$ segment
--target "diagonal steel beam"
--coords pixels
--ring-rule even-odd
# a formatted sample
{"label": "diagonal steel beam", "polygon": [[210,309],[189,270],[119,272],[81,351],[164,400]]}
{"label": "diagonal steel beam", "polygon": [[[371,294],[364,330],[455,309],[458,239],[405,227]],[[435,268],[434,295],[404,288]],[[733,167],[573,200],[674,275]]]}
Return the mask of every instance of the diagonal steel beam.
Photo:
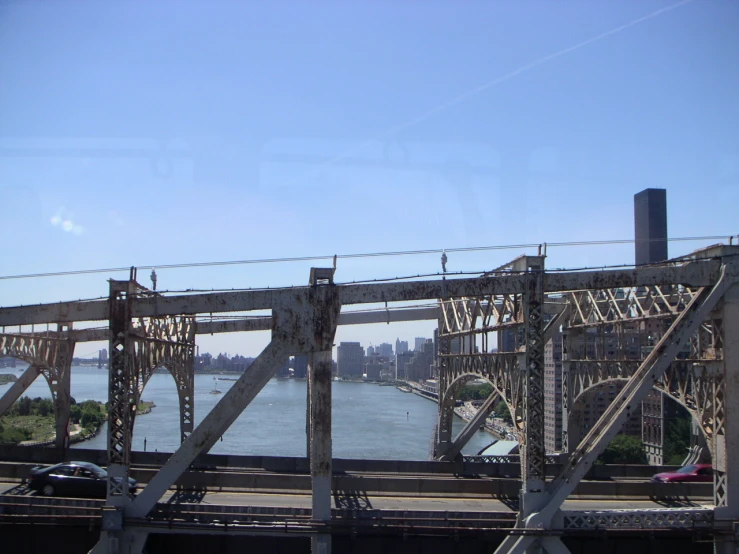
{"label": "diagonal steel beam", "polygon": [[[676,319],[662,338],[591,430],[574,451],[560,473],[547,488],[544,504],[523,521],[516,524],[520,528],[548,528],[553,517],[565,500],[619,431],[625,422],[652,388],[656,380],[660,378],[683,346],[702,323],[736,278],[726,278],[726,267],[723,266],[717,283],[710,291],[702,287]],[[522,554],[539,538],[531,535],[509,535],[497,549],[495,553]]]}
{"label": "diagonal steel beam", "polygon": [[542,333],[542,338],[543,344],[547,344],[551,340],[553,336],[565,322],[571,312],[571,304],[567,303],[559,312],[545,327]]}
{"label": "diagonal steel beam", "polygon": [[31,364],[25,371],[0,398],[0,416],[2,416],[34,381],[41,374],[38,366]]}
{"label": "diagonal steel beam", "polygon": [[208,446],[218,440],[261,390],[277,370],[289,357],[289,343],[274,338],[253,363],[224,395],[218,403],[208,414],[135,499],[126,515],[130,517],[144,517],[156,504],[161,497],[202,451],[207,451]]}
{"label": "diagonal steel beam", "polygon": [[440,459],[443,461],[451,461],[455,459],[470,439],[484,422],[488,415],[492,411],[495,401],[499,396],[497,392],[493,392],[480,407],[476,413],[467,423],[455,438],[448,450]]}

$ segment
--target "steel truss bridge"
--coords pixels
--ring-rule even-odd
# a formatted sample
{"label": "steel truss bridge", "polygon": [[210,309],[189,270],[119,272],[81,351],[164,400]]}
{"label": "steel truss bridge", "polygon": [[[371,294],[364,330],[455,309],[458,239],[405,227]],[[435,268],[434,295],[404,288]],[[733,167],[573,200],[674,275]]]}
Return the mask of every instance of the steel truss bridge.
{"label": "steel truss bridge", "polygon": [[[709,528],[717,552],[737,552],[739,504],[739,247],[716,245],[675,261],[629,269],[589,271],[546,271],[544,256],[523,256],[480,277],[346,285],[334,285],[332,268],[312,268],[307,287],[190,294],[159,294],[138,284],[134,269],[127,281],[110,281],[109,299],[0,308],[0,354],[29,362],[29,368],[0,400],[0,414],[41,374],[51,387],[57,421],[57,446],[64,446],[69,409],[71,360],[76,342],[108,339],[110,354],[107,457],[109,479],[96,552],[141,552],[150,533],[158,533],[159,500],[202,453],[206,453],[291,355],[309,355],[307,437],[311,482],[311,510],[283,517],[310,538],[314,552],[330,552],[332,534],[339,532],[346,515],[332,511],[331,381],[333,341],[337,325],[416,320],[438,320],[439,392],[435,458],[455,464],[462,447],[500,398],[509,405],[521,443],[521,486],[517,518],[504,525],[507,535],[496,552],[567,552],[561,534],[596,527]],[[673,398],[690,412],[704,434],[714,466],[713,508],[708,510],[627,510],[572,513],[561,506],[630,416],[654,389]],[[132,433],[139,398],[154,369],[166,367],[178,385],[181,445],[134,499],[127,493]],[[268,329],[272,332],[270,343],[196,428],[193,424],[193,363],[197,334]],[[561,329],[563,336],[563,440],[566,458],[555,478],[547,478],[544,400],[544,346]],[[452,438],[453,409],[458,392],[467,381],[486,378],[495,391],[460,434]],[[601,418],[585,433],[569,418],[578,400],[590,390],[611,381],[624,384]],[[208,320],[214,314],[268,311],[272,315]],[[385,303],[387,310],[342,311],[343,306]],[[406,303],[437,300],[437,308],[391,307],[391,303]],[[105,327],[74,329],[74,323],[104,322]],[[495,335],[499,346],[508,342],[508,349],[491,349]],[[650,343],[638,343],[647,329]],[[253,525],[254,535],[266,531]]]}

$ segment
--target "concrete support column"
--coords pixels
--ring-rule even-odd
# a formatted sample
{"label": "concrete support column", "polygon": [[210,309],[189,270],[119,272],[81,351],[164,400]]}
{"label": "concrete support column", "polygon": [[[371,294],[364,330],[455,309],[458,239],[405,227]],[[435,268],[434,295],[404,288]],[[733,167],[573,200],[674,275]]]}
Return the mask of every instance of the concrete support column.
{"label": "concrete support column", "polygon": [[[332,498],[331,492],[332,460],[331,412],[331,373],[332,365],[331,350],[312,353],[309,357],[310,425],[310,461],[312,488],[312,520],[330,522]],[[312,553],[328,554],[331,552],[331,535],[326,533],[315,535],[311,538]]]}
{"label": "concrete support column", "polygon": [[736,554],[739,550],[738,526],[739,518],[739,284],[734,284],[725,294],[720,319],[714,323],[721,326],[723,333],[721,344],[723,348],[723,366],[716,378],[714,395],[716,403],[714,445],[714,500],[715,506],[714,519],[717,532],[722,532],[716,538],[715,550],[717,554]]}
{"label": "concrete support column", "polygon": [[0,416],[2,416],[27,389],[35,380],[40,374],[40,370],[35,364],[31,364],[25,371],[0,398]]}

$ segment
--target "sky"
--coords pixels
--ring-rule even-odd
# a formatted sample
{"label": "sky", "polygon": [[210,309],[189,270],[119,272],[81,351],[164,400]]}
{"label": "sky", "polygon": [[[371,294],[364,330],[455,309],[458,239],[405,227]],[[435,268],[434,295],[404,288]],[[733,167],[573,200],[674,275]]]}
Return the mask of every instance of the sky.
{"label": "sky", "polygon": [[[633,195],[647,187],[667,188],[669,237],[736,236],[739,198],[739,34],[739,3],[727,0],[526,1],[410,2],[387,1],[165,2],[0,1],[0,231],[4,239],[0,277],[62,271],[204,262],[633,238]],[[331,265],[326,261],[271,263],[157,270],[159,290],[224,289],[307,284],[310,265]],[[0,279],[0,307],[107,296],[109,279],[126,279],[126,271],[60,277]],[[338,258],[337,283],[440,272],[439,252],[424,255]],[[547,268],[633,264],[633,244],[549,248]],[[375,344],[432,335],[433,322],[339,328],[336,339]],[[200,351],[256,356],[269,339],[268,332],[199,337]],[[489,270],[535,248],[449,253],[449,272]],[[670,242],[669,255],[678,255],[718,241]],[[94,352],[103,344],[80,344],[76,355]],[[139,271],[139,281],[148,286],[150,269]]]}

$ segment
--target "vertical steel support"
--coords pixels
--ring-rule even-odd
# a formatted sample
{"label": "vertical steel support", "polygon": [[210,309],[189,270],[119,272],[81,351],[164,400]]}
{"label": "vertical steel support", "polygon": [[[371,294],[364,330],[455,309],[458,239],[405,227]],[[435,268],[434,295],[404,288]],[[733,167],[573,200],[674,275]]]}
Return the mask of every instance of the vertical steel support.
{"label": "vertical steel support", "polygon": [[[311,458],[312,428],[312,424],[311,383],[310,371],[308,370],[306,382],[306,456],[309,462]],[[308,364],[312,364],[311,358],[309,354]]]}
{"label": "vertical steel support", "polygon": [[[70,404],[71,396],[71,369],[75,345],[73,340],[66,338],[58,342],[55,367],[51,368],[49,382],[54,402],[56,432],[55,437],[55,448],[67,448],[69,444]],[[60,335],[72,327],[68,324],[59,324],[58,329]]]}
{"label": "vertical steel support", "polygon": [[454,401],[453,395],[450,389],[449,360],[448,356],[451,350],[451,339],[445,334],[440,331],[445,328],[443,309],[440,300],[439,307],[439,320],[438,325],[439,333],[437,347],[438,373],[439,374],[437,430],[435,439],[434,458],[439,459],[445,456],[451,445],[452,439],[452,433]]}
{"label": "vertical steel support", "polygon": [[[739,551],[739,465],[739,284],[735,284],[724,294],[723,305],[719,310],[723,332],[723,366],[715,377],[714,391],[715,401],[713,448],[715,522],[716,536],[715,550],[717,554],[734,554]],[[735,272],[735,278],[739,277]]]}
{"label": "vertical steel support", "polygon": [[[572,453],[560,473],[548,486],[543,501],[531,515],[525,518],[519,517],[516,528],[547,529],[551,527],[552,520],[562,504],[624,424],[652,388],[654,382],[660,379],[672,361],[722,297],[730,285],[737,280],[736,269],[723,265],[719,280],[710,291],[706,288],[699,289],[626,384],[590,431]],[[519,554],[527,551],[539,542],[539,536],[521,534],[508,536],[497,549],[495,553]],[[551,551],[562,551],[562,546],[554,544],[559,538],[550,535],[543,546]]]}
{"label": "vertical steel support", "polygon": [[[311,412],[310,425],[311,444],[310,453],[310,460],[312,491],[312,519],[327,522],[331,519],[332,442],[331,427],[331,388],[332,350],[316,352],[309,355],[310,407]],[[311,551],[315,554],[327,554],[331,552],[331,534],[316,534],[311,537]]]}
{"label": "vertical steel support", "polygon": [[[308,305],[294,315],[295,326],[291,338],[295,353],[307,353],[309,358],[308,379],[308,429],[312,495],[312,520],[327,523],[331,522],[332,440],[331,428],[332,420],[332,349],[341,305],[337,289],[333,283],[334,268],[311,268],[309,282]],[[331,554],[332,542],[330,533],[318,533],[311,536],[311,551],[315,554]]]}
{"label": "vertical steel support", "polygon": [[526,517],[538,509],[544,489],[545,471],[544,418],[544,377],[543,308],[544,304],[543,281],[543,259],[532,257],[527,265],[526,280],[526,289],[524,295],[524,330],[525,348],[524,367],[522,373],[524,390],[523,401],[523,410],[525,437],[521,459],[522,468],[521,517]]}
{"label": "vertical steel support", "polygon": [[179,405],[181,444],[192,433],[194,426],[194,344],[187,347],[182,360],[168,364],[168,368],[177,386]]}
{"label": "vertical steel support", "polygon": [[131,403],[136,401],[132,391],[136,385],[134,350],[134,342],[130,334],[131,318],[131,307],[136,283],[132,280],[126,281],[111,281],[109,302],[110,350],[108,409],[108,475],[107,504],[121,508],[128,504],[128,471],[130,463],[133,412]]}
{"label": "vertical steel support", "polygon": [[562,452],[571,453],[579,444],[583,434],[580,422],[571,418],[576,398],[575,392],[577,388],[576,380],[578,379],[576,362],[571,360],[585,358],[583,329],[569,328],[564,327],[563,332],[562,371]]}

